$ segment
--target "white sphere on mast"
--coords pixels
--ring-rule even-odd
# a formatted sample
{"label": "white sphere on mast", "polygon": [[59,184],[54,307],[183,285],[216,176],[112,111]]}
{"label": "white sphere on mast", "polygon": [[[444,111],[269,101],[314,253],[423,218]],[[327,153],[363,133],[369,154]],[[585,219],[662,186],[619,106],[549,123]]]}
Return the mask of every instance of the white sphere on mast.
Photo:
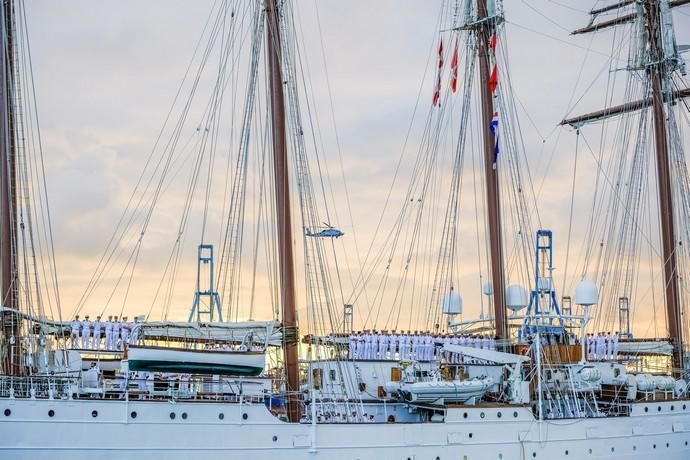
{"label": "white sphere on mast", "polygon": [[594,282],[587,280],[582,280],[577,284],[575,292],[575,304],[583,306],[590,306],[598,304],[598,290]]}
{"label": "white sphere on mast", "polygon": [[442,313],[446,315],[457,315],[462,314],[462,310],[463,304],[462,298],[452,287],[449,292],[444,296],[442,307]]}
{"label": "white sphere on mast", "polygon": [[506,307],[510,309],[511,311],[516,312],[527,307],[529,303],[529,298],[526,290],[522,286],[518,285],[511,285],[506,288]]}

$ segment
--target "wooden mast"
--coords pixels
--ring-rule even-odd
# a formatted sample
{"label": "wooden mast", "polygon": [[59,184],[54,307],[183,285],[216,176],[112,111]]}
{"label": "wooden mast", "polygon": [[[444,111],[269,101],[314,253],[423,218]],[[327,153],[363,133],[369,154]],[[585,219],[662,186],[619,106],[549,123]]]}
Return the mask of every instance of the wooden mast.
{"label": "wooden mast", "polygon": [[652,106],[654,118],[654,126],[659,204],[661,227],[667,320],[670,340],[673,346],[673,366],[674,374],[680,374],[682,370],[683,360],[681,316],[681,309],[678,288],[678,282],[676,256],[676,244],[674,222],[674,212],[671,180],[672,182],[668,148],[668,140],[664,107],[664,86],[667,73],[665,57],[661,42],[661,24],[659,0],[647,0],[644,5],[647,32],[649,44],[649,64],[647,71],[652,90]]}
{"label": "wooden mast", "polygon": [[[661,17],[660,0],[645,0],[643,4],[645,25],[649,53],[646,71],[651,88],[651,97],[641,100],[565,120],[560,124],[569,124],[577,126],[593,121],[651,106],[653,113],[655,149],[662,248],[666,312],[669,337],[673,347],[673,371],[675,375],[681,375],[683,364],[683,333],[678,282],[678,269],[676,257],[676,246],[672,182],[672,174],[669,156],[668,137],[664,103],[690,96],[690,89],[666,92],[665,84],[669,72],[668,63],[662,44]],[[596,31],[638,18],[638,13],[632,13],[612,20],[601,22],[572,32],[576,34]],[[690,3],[690,0],[672,0],[667,2],[669,9]],[[612,6],[620,7],[630,3],[624,1]]]}
{"label": "wooden mast", "polygon": [[282,308],[283,347],[288,399],[287,409],[289,421],[297,423],[300,419],[298,346],[298,330],[296,310],[294,265],[293,259],[291,210],[290,205],[285,106],[281,60],[280,18],[276,0],[267,0],[266,5],[267,35],[267,52],[271,105],[271,123],[275,189],[280,281],[280,296]]}
{"label": "wooden mast", "polygon": [[490,64],[489,41],[495,22],[494,18],[487,18],[487,0],[477,0],[477,32],[479,51],[480,90],[481,94],[484,153],[485,178],[487,194],[487,209],[491,263],[491,272],[493,288],[493,301],[496,335],[496,339],[507,339],[508,335],[504,295],[505,295],[504,268],[502,245],[502,232],[500,214],[500,193],[498,179],[498,166],[494,167],[494,156],[495,138],[490,126],[494,113],[493,96],[489,87],[490,71]]}
{"label": "wooden mast", "polygon": [[[17,274],[17,230],[15,225],[17,200],[16,195],[16,150],[13,103],[14,73],[14,10],[12,1],[4,0],[2,7],[2,55],[0,67],[0,260],[0,297],[0,305],[14,309],[18,309]],[[3,361],[3,372],[7,375],[21,375],[21,340],[20,321],[16,314],[11,312],[3,312],[2,317],[2,329],[5,342],[1,345],[6,348]]]}

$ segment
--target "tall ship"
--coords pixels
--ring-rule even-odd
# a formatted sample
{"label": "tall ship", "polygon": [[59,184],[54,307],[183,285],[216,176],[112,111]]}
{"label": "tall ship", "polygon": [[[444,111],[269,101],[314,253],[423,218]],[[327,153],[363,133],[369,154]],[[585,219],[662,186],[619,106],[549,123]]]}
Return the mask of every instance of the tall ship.
{"label": "tall ship", "polygon": [[[525,115],[513,89],[505,25],[509,7],[499,0],[459,0],[442,2],[426,81],[410,133],[419,137],[412,166],[395,169],[410,175],[399,201],[390,192],[365,258],[355,254],[359,271],[346,288],[342,243],[356,234],[337,225],[348,212],[333,191],[314,94],[299,15],[291,0],[215,1],[160,133],[134,189],[82,296],[74,306],[61,302],[51,215],[34,85],[25,2],[7,0],[1,8],[3,58],[0,73],[0,224],[1,292],[0,459],[128,459],[141,454],[151,459],[478,459],[690,459],[689,353],[684,341],[688,331],[690,184],[683,136],[690,114],[683,44],[676,43],[673,12],[690,0],[625,0],[595,5],[588,24],[572,34],[615,34],[604,71],[612,75],[602,106],[586,114],[574,103],[557,130],[572,139],[575,158],[571,184],[536,183],[519,125]],[[540,186],[553,187],[546,194],[588,195],[590,215],[577,215],[571,198],[568,222],[549,229]],[[665,333],[633,335],[634,314],[666,321]],[[153,299],[135,318],[127,318],[137,282],[146,283]],[[553,269],[558,241],[572,254],[570,277]],[[185,318],[176,313],[177,289],[196,285]],[[171,243],[160,270],[145,261],[148,247],[159,247]],[[597,168],[584,179],[577,174],[578,155],[590,154]],[[482,307],[478,319],[462,316],[468,298]],[[156,225],[156,216],[178,213],[178,226]],[[196,276],[184,269],[190,243],[196,255]],[[579,222],[585,235],[576,255],[571,235]],[[553,155],[566,155],[568,147],[556,144]],[[269,319],[257,320],[260,309],[273,311]],[[623,89],[611,82],[625,75]]]}

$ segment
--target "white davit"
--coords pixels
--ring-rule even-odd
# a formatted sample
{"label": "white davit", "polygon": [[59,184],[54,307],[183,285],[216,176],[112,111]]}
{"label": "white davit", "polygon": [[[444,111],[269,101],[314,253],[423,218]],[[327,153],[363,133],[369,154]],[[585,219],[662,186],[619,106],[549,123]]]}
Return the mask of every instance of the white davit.
{"label": "white davit", "polygon": [[446,315],[457,315],[462,314],[463,303],[462,298],[456,291],[451,288],[450,292],[446,294],[443,300],[442,309],[442,313]]}
{"label": "white davit", "polygon": [[529,298],[526,291],[522,286],[518,285],[511,285],[506,288],[506,305],[511,311],[516,312],[527,307],[529,303]]}
{"label": "white davit", "polygon": [[596,286],[592,281],[586,280],[582,280],[577,284],[575,292],[575,304],[583,306],[590,306],[598,304],[598,290]]}

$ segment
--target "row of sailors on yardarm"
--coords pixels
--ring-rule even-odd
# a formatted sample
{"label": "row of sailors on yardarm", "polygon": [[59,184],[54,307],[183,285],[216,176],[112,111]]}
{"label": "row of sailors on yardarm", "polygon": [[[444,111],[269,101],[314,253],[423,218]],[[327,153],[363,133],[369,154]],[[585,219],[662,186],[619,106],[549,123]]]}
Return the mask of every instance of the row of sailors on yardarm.
{"label": "row of sailors on yardarm", "polygon": [[104,345],[105,350],[113,351],[122,349],[125,344],[131,343],[134,339],[131,335],[138,321],[132,322],[128,322],[125,315],[119,321],[117,316],[109,316],[107,321],[101,321],[101,316],[97,316],[96,321],[90,321],[88,314],[80,321],[78,314],[71,323],[71,340],[73,348],[79,348],[100,350],[102,345]]}
{"label": "row of sailors on yardarm", "polygon": [[619,347],[620,333],[618,332],[612,335],[611,332],[605,333],[601,332],[596,335],[594,334],[588,334],[586,341],[587,347],[587,356],[589,360],[614,360],[618,359],[619,351]]}
{"label": "row of sailors on yardarm", "polygon": [[390,359],[428,361],[441,359],[441,351],[444,345],[457,345],[489,350],[496,350],[496,340],[488,336],[436,334],[402,332],[398,333],[375,332],[352,333],[349,337],[348,355],[351,360],[383,360]]}

